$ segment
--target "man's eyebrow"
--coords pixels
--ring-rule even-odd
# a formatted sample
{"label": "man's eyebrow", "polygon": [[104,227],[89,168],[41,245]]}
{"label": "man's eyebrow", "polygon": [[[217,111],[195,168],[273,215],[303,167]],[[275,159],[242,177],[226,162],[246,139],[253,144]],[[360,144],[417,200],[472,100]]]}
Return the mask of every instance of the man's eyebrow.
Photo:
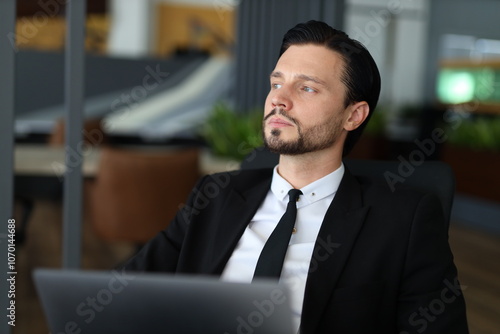
{"label": "man's eyebrow", "polygon": [[[325,81],[322,80],[316,77],[307,75],[305,74],[298,74],[294,76],[300,80],[307,81],[311,81],[324,86],[327,86]],[[283,77],[283,73],[279,71],[273,71],[270,75],[271,78],[281,78]]]}
{"label": "man's eyebrow", "polygon": [[279,78],[283,77],[283,73],[278,71],[273,71],[270,75],[271,78]]}
{"label": "man's eyebrow", "polygon": [[302,80],[307,81],[311,81],[321,85],[326,86],[326,82],[316,77],[303,74],[298,74],[300,75],[296,75],[296,77]]}

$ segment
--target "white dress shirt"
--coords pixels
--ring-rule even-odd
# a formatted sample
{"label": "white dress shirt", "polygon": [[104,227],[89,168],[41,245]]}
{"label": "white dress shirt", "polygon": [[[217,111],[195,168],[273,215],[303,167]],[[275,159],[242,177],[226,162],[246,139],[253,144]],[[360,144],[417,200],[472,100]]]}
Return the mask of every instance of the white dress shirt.
{"label": "white dress shirt", "polygon": [[[339,168],[333,172],[300,189],[303,193],[299,198],[297,205],[296,232],[292,234],[288,249],[285,257],[284,264],[280,280],[285,283],[291,293],[290,302],[293,318],[293,323],[296,332],[299,328],[306,281],[314,245],[326,212],[336,193],[344,173],[344,167],[342,163]],[[286,210],[288,199],[288,191],[293,188],[285,179],[280,176],[276,165],[274,171],[271,186],[266,197],[242,235],[221,276],[222,280],[237,282],[251,282],[258,259],[265,243]]]}

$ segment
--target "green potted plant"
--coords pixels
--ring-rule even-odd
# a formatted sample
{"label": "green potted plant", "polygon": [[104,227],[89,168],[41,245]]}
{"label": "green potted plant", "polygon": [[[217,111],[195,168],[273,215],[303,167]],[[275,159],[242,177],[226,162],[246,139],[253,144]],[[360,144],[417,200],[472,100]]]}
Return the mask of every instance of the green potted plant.
{"label": "green potted plant", "polygon": [[500,118],[496,117],[467,117],[458,121],[453,125],[447,128],[448,143],[453,146],[471,149],[472,150],[479,151],[500,152]]}
{"label": "green potted plant", "polygon": [[[243,112],[238,112],[226,103],[220,102],[214,106],[208,118],[200,129],[200,134],[208,146],[208,150],[202,160],[214,167],[205,168],[211,172],[215,170],[225,170],[237,168],[242,160],[255,148],[263,145],[262,128],[263,111],[257,108]],[[215,166],[217,163],[219,167]]]}
{"label": "green potted plant", "polygon": [[498,169],[500,165],[500,117],[480,115],[469,115],[466,117],[462,116],[449,123],[446,132],[446,141],[443,147],[442,160],[451,165],[455,173],[457,186],[457,191],[460,192],[494,201],[500,202],[500,194],[498,190],[500,187],[500,180],[498,177]]}

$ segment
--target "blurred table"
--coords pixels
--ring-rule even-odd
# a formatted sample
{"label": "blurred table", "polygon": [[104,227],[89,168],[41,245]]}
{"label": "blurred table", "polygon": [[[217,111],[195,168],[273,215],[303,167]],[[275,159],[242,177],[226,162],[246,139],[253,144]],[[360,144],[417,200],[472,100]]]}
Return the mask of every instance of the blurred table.
{"label": "blurred table", "polygon": [[67,169],[65,165],[65,156],[67,152],[70,157],[68,168],[76,168],[78,161],[83,160],[82,169],[83,177],[88,178],[95,177],[99,160],[100,150],[94,147],[87,148],[80,152],[66,151],[64,147],[57,147],[45,145],[21,144],[16,144],[14,151],[14,193],[16,201],[21,205],[22,211],[22,215],[19,220],[20,222],[16,235],[16,240],[20,246],[24,241],[26,234],[26,228],[37,199],[61,200],[63,192],[64,173]]}
{"label": "blurred table", "polygon": [[97,168],[100,154],[100,150],[95,147],[88,147],[80,152],[70,151],[66,152],[65,147],[58,147],[42,145],[16,144],[14,152],[14,172],[16,176],[53,177],[62,178],[66,170],[65,163],[65,154],[68,153],[70,158],[69,163],[69,168],[76,168],[77,163],[83,159],[82,172],[85,177],[92,177],[96,175]]}
{"label": "blurred table", "polygon": [[[64,162],[66,153],[64,148],[45,145],[23,144],[18,144],[15,146],[14,171],[16,178],[23,177],[50,178],[63,180],[64,172],[66,168]],[[199,168],[202,175],[239,169],[240,163],[231,159],[219,158],[215,157],[206,150],[202,150],[200,155]],[[90,147],[81,153],[69,151],[70,159],[70,163],[76,163],[79,159],[83,159],[82,170],[84,178],[92,178],[96,176],[101,153],[101,149],[94,147]],[[145,146],[141,148],[146,150],[165,149]]]}

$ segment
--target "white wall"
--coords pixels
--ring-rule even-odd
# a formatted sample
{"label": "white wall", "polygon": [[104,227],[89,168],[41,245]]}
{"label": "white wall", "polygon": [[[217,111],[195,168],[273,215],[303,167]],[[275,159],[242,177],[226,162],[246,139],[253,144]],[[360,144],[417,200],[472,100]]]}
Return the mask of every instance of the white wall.
{"label": "white wall", "polygon": [[351,37],[359,40],[369,49],[378,65],[382,78],[382,89],[380,102],[386,104],[389,100],[394,109],[401,105],[409,103],[421,103],[423,94],[423,79],[426,43],[427,43],[428,1],[394,0],[349,0],[347,4],[345,23],[345,30]]}
{"label": "white wall", "polygon": [[133,57],[141,57],[150,55],[153,28],[151,23],[153,15],[151,8],[151,2],[142,0],[110,0],[110,7],[111,25],[108,46],[108,54],[116,56]]}

